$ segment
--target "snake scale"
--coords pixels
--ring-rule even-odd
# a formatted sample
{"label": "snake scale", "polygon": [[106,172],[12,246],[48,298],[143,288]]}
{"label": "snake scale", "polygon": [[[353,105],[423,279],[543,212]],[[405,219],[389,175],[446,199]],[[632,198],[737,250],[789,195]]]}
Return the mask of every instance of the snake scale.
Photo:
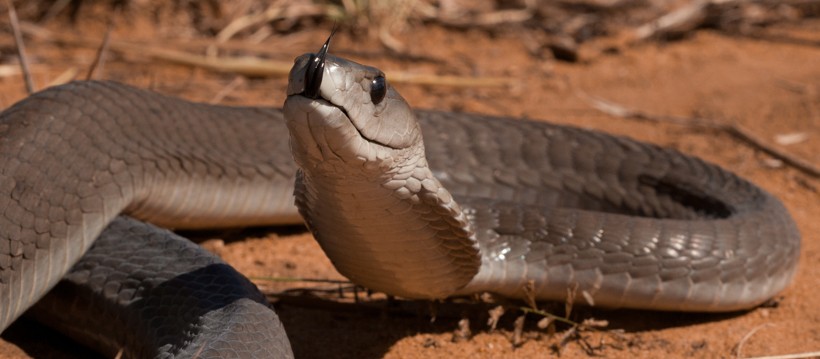
{"label": "snake scale", "polygon": [[156,227],[195,228],[301,223],[302,217],[339,271],[361,285],[404,297],[433,298],[487,291],[515,298],[533,294],[540,299],[564,300],[569,287],[581,293],[575,300],[596,306],[691,311],[730,311],[754,307],[786,287],[795,272],[801,240],[789,213],[778,200],[760,188],[716,166],[671,150],[593,131],[532,121],[433,111],[413,111],[378,70],[326,54],[328,42],[319,53],[299,56],[292,71],[284,109],[218,106],[194,103],[111,82],[75,82],[36,93],[0,113],[0,328],[5,328],[54,287],[30,312],[105,354],[129,357],[287,357],[292,355],[282,324],[253,285],[229,266],[173,233]]}

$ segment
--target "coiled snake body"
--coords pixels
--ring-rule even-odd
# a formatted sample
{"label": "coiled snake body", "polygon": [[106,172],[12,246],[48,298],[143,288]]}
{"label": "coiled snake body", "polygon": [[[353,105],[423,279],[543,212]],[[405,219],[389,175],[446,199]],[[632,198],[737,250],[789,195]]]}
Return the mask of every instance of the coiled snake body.
{"label": "coiled snake body", "polygon": [[528,290],[541,299],[565,299],[567,288],[577,287],[582,302],[601,306],[694,311],[727,311],[753,307],[783,289],[795,272],[800,238],[788,213],[778,200],[750,183],[715,166],[677,152],[597,132],[536,122],[462,114],[411,110],[377,70],[322,53],[296,59],[284,109],[234,108],[192,103],[109,82],[77,82],[35,94],[2,113],[0,125],[0,325],[4,329],[67,274],[65,282],[37,306],[41,317],[57,317],[55,325],[107,353],[138,357],[289,357],[290,349],[280,323],[253,285],[227,266],[173,234],[119,214],[177,229],[299,222],[292,193],[307,224],[339,271],[361,285],[405,297],[432,298],[483,291],[521,298]]}

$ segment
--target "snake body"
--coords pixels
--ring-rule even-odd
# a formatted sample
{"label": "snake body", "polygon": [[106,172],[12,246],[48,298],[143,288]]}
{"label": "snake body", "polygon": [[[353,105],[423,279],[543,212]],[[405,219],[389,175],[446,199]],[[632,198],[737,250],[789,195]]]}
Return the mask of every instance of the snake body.
{"label": "snake body", "polygon": [[[146,242],[144,251],[132,247],[135,235],[173,239],[174,235],[118,214],[174,228],[199,228],[300,222],[292,194],[305,220],[339,271],[364,286],[407,297],[434,298],[485,291],[510,296],[565,300],[567,288],[575,287],[588,304],[665,310],[726,311],[754,307],[786,286],[794,274],[801,240],[790,215],[778,200],[760,188],[720,168],[670,150],[596,132],[538,122],[429,111],[413,111],[388,84],[383,102],[372,96],[380,71],[323,54],[316,76],[316,56],[296,59],[284,109],[224,107],[193,103],[110,82],[76,82],[34,94],[0,114],[0,318],[3,329],[70,272],[60,291],[86,296],[67,309],[58,306],[63,299],[46,300],[40,304],[47,312],[78,319],[95,315],[149,328],[135,339],[122,332],[123,324],[93,335],[74,319],[58,324],[108,353],[123,349],[130,357],[169,356],[224,357],[227,350],[248,349],[241,357],[288,356],[290,350],[281,326],[254,287],[219,261],[191,247],[159,240]],[[210,311],[224,322],[255,316],[270,324],[212,331]],[[191,307],[205,308],[168,324],[157,319]],[[176,297],[199,299],[201,304],[164,307]],[[254,335],[270,344],[256,347],[241,343]],[[160,290],[184,287],[188,281],[205,292]],[[158,325],[168,334],[148,338]],[[213,270],[230,279],[215,281]],[[135,306],[147,314],[133,316]],[[178,260],[180,251],[192,260]]]}
{"label": "snake body", "polygon": [[388,83],[380,70],[326,54],[328,42],[319,54],[299,57],[291,73],[284,110],[291,136],[293,156],[300,168],[296,183],[296,205],[327,255],[342,274],[370,288],[407,297],[432,298],[487,291],[514,297],[565,300],[569,287],[581,294],[575,300],[601,306],[688,311],[726,311],[754,307],[781,290],[794,275],[800,240],[792,220],[780,202],[761,189],[717,167],[670,150],[589,131],[534,122],[439,113],[416,113]]}

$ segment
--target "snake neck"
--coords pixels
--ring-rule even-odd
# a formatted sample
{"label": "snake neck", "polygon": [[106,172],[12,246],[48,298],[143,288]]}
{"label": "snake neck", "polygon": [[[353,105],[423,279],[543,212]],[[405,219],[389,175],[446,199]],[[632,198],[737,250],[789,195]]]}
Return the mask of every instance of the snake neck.
{"label": "snake neck", "polygon": [[477,272],[480,265],[480,257],[473,229],[468,218],[450,194],[432,174],[423,155],[423,144],[410,156],[399,156],[404,163],[387,166],[371,166],[363,171],[338,171],[338,166],[329,159],[316,166],[303,166],[297,175],[295,190],[296,204],[319,243],[339,272],[358,284],[394,295],[411,298],[444,298],[468,283]]}

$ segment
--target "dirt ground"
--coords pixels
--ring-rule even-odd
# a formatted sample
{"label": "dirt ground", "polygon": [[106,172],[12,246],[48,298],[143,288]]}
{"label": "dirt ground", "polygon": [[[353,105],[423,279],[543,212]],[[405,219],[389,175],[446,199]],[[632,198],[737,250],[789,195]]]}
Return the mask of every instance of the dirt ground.
{"label": "dirt ground", "polygon": [[[770,30],[815,42],[795,43],[729,36],[704,29],[678,42],[650,42],[611,49],[604,39],[587,45],[582,62],[571,64],[532,55],[528,33],[521,31],[454,30],[434,25],[420,26],[396,36],[417,59],[387,55],[378,42],[343,31],[337,35],[332,52],[385,70],[419,74],[500,77],[510,81],[503,87],[454,87],[439,85],[395,84],[414,107],[523,117],[591,128],[671,147],[713,162],[751,180],[782,200],[795,219],[804,238],[799,270],[793,284],[766,307],[739,313],[714,315],[575,308],[573,320],[592,318],[609,321],[608,332],[586,332],[562,346],[561,358],[597,356],[616,358],[699,357],[708,358],[749,357],[820,352],[820,205],[820,179],[790,167],[725,132],[699,127],[624,119],[597,111],[588,96],[604,99],[628,108],[659,116],[698,117],[742,126],[771,146],[820,167],[820,29],[820,20],[791,25],[777,25]],[[495,331],[486,326],[488,304],[442,304],[435,321],[430,321],[430,304],[361,296],[362,304],[325,296],[272,296],[298,358],[500,358],[538,358],[556,355],[555,345],[565,326],[554,336],[536,327],[537,317],[528,315],[523,333],[516,337],[514,321],[520,313],[507,312]],[[342,279],[303,228],[266,228],[192,234],[271,294],[290,288],[336,288],[337,284],[283,283],[260,279],[269,277]],[[153,60],[140,54],[109,52],[100,78],[119,81],[192,100],[230,104],[278,106],[284,101],[285,78],[251,79]],[[0,358],[85,358],[93,355],[49,330],[21,320],[1,335]],[[40,88],[73,68],[83,77],[95,57],[95,48],[53,43],[48,37],[26,37],[33,77]],[[111,38],[185,50],[193,44],[180,29],[154,27],[148,19],[138,17],[119,22]],[[272,60],[288,61],[300,54],[317,50],[330,30],[328,25],[284,35],[275,35],[254,46]],[[0,78],[0,106],[6,108],[27,95],[21,77],[14,72],[13,41],[8,31],[0,34],[3,74]],[[56,20],[45,25],[47,30],[100,42],[106,27],[106,16],[90,16],[74,26]],[[456,333],[461,319],[467,318],[472,335],[462,338]]]}

